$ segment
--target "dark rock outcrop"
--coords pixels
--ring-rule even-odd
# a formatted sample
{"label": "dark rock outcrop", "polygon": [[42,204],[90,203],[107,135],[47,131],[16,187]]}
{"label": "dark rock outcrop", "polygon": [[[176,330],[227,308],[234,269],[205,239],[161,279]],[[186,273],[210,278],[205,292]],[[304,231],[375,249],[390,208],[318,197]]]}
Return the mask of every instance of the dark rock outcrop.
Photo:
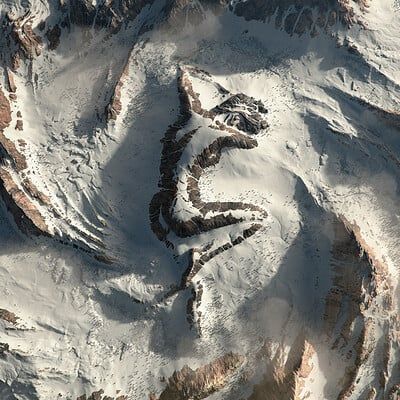
{"label": "dark rock outcrop", "polygon": [[4,309],[0,309],[0,319],[8,322],[14,325],[16,324],[19,318],[13,313],[9,311]]}
{"label": "dark rock outcrop", "polygon": [[[244,95],[234,95],[220,106],[208,111],[202,108],[200,100],[194,92],[187,72],[183,72],[177,81],[181,104],[180,115],[176,123],[170,126],[165,135],[161,159],[160,171],[161,177],[159,185],[161,189],[152,199],[149,209],[151,228],[159,239],[171,245],[167,239],[168,231],[160,221],[161,216],[171,231],[180,237],[189,237],[215,229],[245,221],[244,217],[235,217],[230,213],[237,210],[258,212],[265,217],[265,212],[257,206],[239,202],[205,202],[201,200],[198,182],[206,168],[218,164],[223,150],[228,148],[251,149],[257,147],[257,141],[238,129],[248,129],[251,134],[258,133],[262,126],[267,127],[265,120],[261,117],[261,113],[266,114],[266,109],[259,103]],[[222,135],[215,140],[199,154],[195,157],[193,162],[186,167],[189,172],[187,178],[187,192],[192,205],[199,210],[199,215],[185,221],[176,218],[173,211],[173,206],[178,194],[178,178],[176,174],[177,167],[184,150],[199,129],[195,129],[190,131],[177,140],[177,133],[189,123],[192,112],[213,120],[230,114],[234,112],[240,114],[245,122],[236,124],[234,130],[226,125],[233,125],[230,119],[225,126],[222,122],[209,126],[218,131],[222,131]],[[241,105],[247,109],[242,111],[233,111],[233,109]],[[251,117],[246,116],[250,107],[251,111]],[[211,216],[207,217],[209,213],[215,213]]]}
{"label": "dark rock outcrop", "polygon": [[[362,25],[353,8],[348,0],[307,0],[303,1],[297,0],[248,0],[246,1],[237,1],[233,7],[235,14],[243,17],[248,20],[270,21],[272,17],[276,27],[284,30],[289,34],[294,34],[301,35],[305,33],[310,32],[312,36],[316,35],[319,31],[326,31],[334,25],[338,23],[348,26],[358,23]],[[356,1],[362,10],[365,11],[368,5],[367,0],[358,0]]]}
{"label": "dark rock outcrop", "polygon": [[49,43],[48,47],[50,50],[54,50],[59,46],[60,42],[61,30],[60,26],[57,24],[50,29],[46,31],[46,39],[47,37]]}
{"label": "dark rock outcrop", "polygon": [[180,371],[176,371],[168,380],[167,386],[158,398],[158,400],[186,400],[190,399],[197,400],[205,399],[213,393],[218,391],[225,387],[231,377],[243,363],[245,359],[244,357],[233,353],[229,353],[208,364],[194,370],[186,365]]}

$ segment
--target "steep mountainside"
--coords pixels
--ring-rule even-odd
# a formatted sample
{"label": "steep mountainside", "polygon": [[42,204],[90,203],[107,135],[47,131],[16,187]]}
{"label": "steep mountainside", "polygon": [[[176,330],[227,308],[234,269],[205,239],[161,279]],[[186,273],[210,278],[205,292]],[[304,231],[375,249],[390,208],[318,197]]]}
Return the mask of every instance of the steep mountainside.
{"label": "steep mountainside", "polygon": [[0,0],[0,239],[0,400],[307,400],[400,400],[399,182],[400,178],[400,4],[387,0]]}

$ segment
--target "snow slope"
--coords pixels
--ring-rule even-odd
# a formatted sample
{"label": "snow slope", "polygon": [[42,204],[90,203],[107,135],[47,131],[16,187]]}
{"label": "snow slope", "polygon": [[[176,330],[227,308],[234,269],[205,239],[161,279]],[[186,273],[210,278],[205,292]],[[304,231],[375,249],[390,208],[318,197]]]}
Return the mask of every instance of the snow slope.
{"label": "snow slope", "polygon": [[[0,89],[5,94],[4,116],[0,109],[2,191],[0,281],[0,400],[66,399],[255,400],[264,399],[397,399],[400,395],[399,245],[399,95],[400,37],[398,5],[390,0],[307,2],[301,7],[295,2],[255,1],[224,3],[189,1],[121,2],[112,7],[108,2],[0,1],[4,29],[0,45],[2,63]],[[47,33],[57,25],[61,31],[56,44]],[[10,107],[11,122],[1,125],[7,112],[6,102]],[[17,25],[22,39],[9,32]],[[15,129],[17,120],[23,121],[23,130]]]}

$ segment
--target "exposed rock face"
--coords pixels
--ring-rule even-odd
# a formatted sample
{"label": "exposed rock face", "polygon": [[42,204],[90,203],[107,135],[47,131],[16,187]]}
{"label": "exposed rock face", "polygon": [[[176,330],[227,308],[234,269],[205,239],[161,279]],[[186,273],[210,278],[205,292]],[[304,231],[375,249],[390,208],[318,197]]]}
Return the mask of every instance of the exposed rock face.
{"label": "exposed rock face", "polygon": [[9,156],[17,172],[21,172],[23,170],[27,168],[27,164],[25,156],[18,151],[13,141],[7,138],[4,134],[5,133],[0,132],[0,145],[3,149],[5,153]]}
{"label": "exposed rock face", "polygon": [[[175,247],[168,237],[170,230],[179,237],[190,237],[219,228],[247,221],[254,221],[257,214],[260,221],[266,216],[266,211],[252,204],[237,202],[205,202],[201,199],[199,181],[205,169],[218,164],[223,150],[231,148],[250,149],[257,147],[257,142],[252,136],[267,128],[266,118],[267,110],[261,103],[250,97],[240,94],[231,96],[220,105],[210,110],[203,109],[199,96],[194,92],[190,77],[190,73],[210,80],[210,78],[205,72],[190,68],[182,70],[178,82],[180,101],[180,117],[167,131],[164,138],[160,169],[161,178],[159,183],[160,191],[154,195],[149,207],[151,228],[160,241],[164,241],[168,247]],[[202,249],[191,249],[189,256],[189,263],[179,285],[171,290],[167,296],[191,286],[192,295],[187,306],[188,321],[192,324],[196,323],[199,332],[200,315],[196,315],[195,309],[199,307],[201,295],[191,281],[204,264],[219,254],[231,248],[256,233],[263,226],[255,221],[250,227],[243,230],[242,234],[228,243],[213,249],[209,245]],[[186,177],[179,176],[178,169],[182,155],[189,143],[201,128],[191,130],[178,139],[177,134],[186,127],[195,113],[204,118],[204,127],[220,132],[220,136],[198,154],[185,168],[188,172]],[[178,183],[186,179],[186,194],[192,206],[198,211],[198,215],[184,221],[175,214],[174,207],[178,198],[183,193],[178,190]],[[213,83],[227,98],[230,93],[217,84]],[[233,216],[232,212],[242,212],[243,216]]]}
{"label": "exposed rock face", "polygon": [[60,42],[61,30],[60,26],[56,23],[51,29],[47,30],[46,35],[47,40],[48,38],[49,44],[48,48],[51,50],[55,50],[58,46]]}
{"label": "exposed rock face", "polygon": [[107,121],[116,120],[122,109],[121,96],[121,92],[124,82],[127,77],[129,72],[130,62],[130,55],[129,55],[121,74],[115,86],[114,91],[109,103],[106,108],[105,112]]}
{"label": "exposed rock face", "polygon": [[36,186],[28,179],[30,178],[25,178],[22,182],[23,187],[31,197],[37,200],[38,200],[41,205],[51,207],[51,203],[50,198],[38,190]]}
{"label": "exposed rock face", "polygon": [[[193,91],[188,72],[183,71],[178,81],[181,105],[181,110],[179,120],[167,130],[165,136],[160,168],[161,178],[159,185],[162,190],[153,197],[149,210],[152,229],[159,239],[171,245],[167,240],[168,232],[160,221],[161,216],[173,232],[180,237],[188,237],[217,228],[241,222],[245,219],[234,217],[230,212],[236,210],[246,210],[261,213],[264,217],[266,212],[251,204],[232,202],[203,202],[200,197],[198,182],[206,168],[216,165],[219,161],[223,150],[228,148],[251,149],[257,146],[257,141],[238,130],[239,128],[248,129],[251,134],[258,133],[257,127],[267,127],[261,113],[252,112],[251,117],[246,116],[246,111],[236,111],[235,109],[238,105],[238,99],[244,99],[244,103],[251,104],[253,109],[262,110],[264,115],[266,110],[252,99],[242,95],[233,96],[222,105],[209,111],[202,108],[199,98]],[[178,195],[178,182],[179,178],[176,173],[177,167],[183,152],[190,141],[199,129],[190,130],[177,140],[177,133],[189,123],[192,113],[193,112],[213,121],[205,122],[213,129],[221,131],[223,134],[196,156],[191,164],[187,166],[189,173],[187,180],[187,192],[194,207],[199,210],[199,215],[184,222],[173,215],[173,204]],[[230,128],[235,113],[240,116],[234,129]],[[217,120],[220,116],[223,121],[227,119],[227,125]],[[211,212],[213,216],[207,217]]]}
{"label": "exposed rock face", "polygon": [[13,313],[9,311],[4,309],[0,309],[0,319],[1,319],[10,323],[14,325],[16,324],[19,318]]}
{"label": "exposed rock face", "polygon": [[157,400],[186,400],[190,399],[197,400],[205,399],[213,393],[218,391],[225,387],[233,374],[242,364],[245,360],[243,356],[238,355],[231,353],[225,355],[204,366],[198,368],[194,370],[185,365],[180,371],[176,371],[168,380],[167,386]]}
{"label": "exposed rock face", "polygon": [[23,131],[23,121],[19,119],[16,122],[16,124],[15,129],[21,131]]}
{"label": "exposed rock face", "polygon": [[38,235],[45,234],[49,234],[49,229],[43,217],[37,208],[23,191],[18,186],[14,181],[10,173],[6,169],[1,167],[0,170],[0,179],[1,181],[0,190],[7,207],[13,215],[16,222],[23,232]]}
{"label": "exposed rock face", "polygon": [[[333,348],[343,348],[352,345],[354,357],[352,366],[347,369],[342,380],[343,386],[339,396],[339,400],[350,399],[354,392],[362,388],[357,388],[361,371],[368,367],[374,369],[379,379],[374,382],[370,391],[371,395],[375,393],[382,395],[387,391],[387,376],[390,375],[389,368],[391,356],[390,350],[393,339],[389,332],[395,330],[395,323],[394,319],[389,319],[384,330],[384,351],[373,354],[378,344],[375,332],[378,323],[374,316],[382,313],[386,314],[392,310],[393,304],[392,296],[393,290],[391,286],[387,267],[375,257],[373,249],[365,242],[357,225],[350,223],[342,217],[336,225],[336,239],[332,250],[334,275],[333,286],[326,300],[325,322],[327,335],[331,335],[334,332],[339,332],[333,342]],[[357,321],[362,323],[361,331],[357,333]],[[375,361],[370,364],[373,356]],[[344,320],[343,315],[347,316]]]}
{"label": "exposed rock face", "polygon": [[249,134],[258,134],[261,130],[269,128],[266,120],[262,117],[262,113],[267,115],[268,111],[261,102],[242,94],[238,94],[231,97],[213,110],[215,114],[220,115],[223,119],[223,123],[227,125]]}
{"label": "exposed rock face", "polygon": [[113,3],[106,1],[97,6],[90,0],[73,0],[62,6],[62,10],[68,15],[70,23],[85,27],[89,27],[93,26],[98,29],[105,28],[109,29],[113,32],[117,32],[123,24],[135,19],[136,17],[147,4],[152,4],[153,0],[142,0],[138,1],[126,0],[121,0]]}
{"label": "exposed rock face", "polygon": [[264,356],[267,369],[267,372],[260,383],[255,386],[251,395],[247,400],[301,400],[300,394],[304,386],[304,380],[309,377],[313,369],[312,358],[315,352],[311,344],[306,341],[303,335],[300,335],[292,346],[285,361],[283,361],[283,348],[278,350],[274,355],[267,343],[264,348],[265,352]]}
{"label": "exposed rock face", "polygon": [[10,69],[6,67],[6,71],[8,84],[9,90],[10,92],[15,93],[17,89],[16,84],[15,86],[14,76]]}
{"label": "exposed rock face", "polygon": [[[32,25],[33,17],[29,12],[21,17],[15,18],[11,15],[8,15],[8,20],[11,27],[11,36],[14,40],[17,47],[17,53],[27,59],[31,60],[35,57],[41,55],[42,39],[33,30]],[[18,65],[14,65],[15,70]],[[12,56],[17,58],[17,55]]]}
{"label": "exposed rock face", "polygon": [[113,397],[105,395],[104,396],[104,391],[105,390],[101,389],[97,391],[95,391],[90,395],[89,396],[83,395],[78,397],[77,400],[128,400],[127,396],[123,395],[117,395],[117,397]]}
{"label": "exposed rock face", "polygon": [[[15,221],[22,231],[26,233],[37,235],[43,234],[48,235],[49,231],[48,227],[41,213],[29,197],[36,199],[44,205],[50,206],[50,201],[48,197],[43,194],[25,177],[23,186],[19,187],[12,175],[5,167],[0,167],[0,189],[2,197],[8,209],[13,215]],[[3,130],[9,126],[11,122],[11,108],[8,100],[0,88],[0,148],[2,151],[1,158],[4,160],[9,160],[16,174],[20,173],[28,167],[25,156],[18,151],[16,146],[13,141],[9,139],[4,135]],[[23,130],[22,120],[17,120],[16,129]],[[26,192],[22,189],[25,188]]]}
{"label": "exposed rock face", "polygon": [[[242,94],[230,95],[228,91],[212,81],[208,74],[194,68],[185,68],[181,72],[178,82],[180,105],[180,117],[167,131],[164,138],[160,169],[161,178],[159,183],[160,191],[154,195],[149,207],[149,212],[151,228],[160,241],[166,242],[167,247],[175,247],[168,237],[171,230],[177,237],[190,237],[219,228],[244,222],[255,221],[257,215],[260,221],[267,215],[264,210],[252,204],[237,202],[205,202],[201,199],[199,181],[206,169],[215,165],[220,161],[222,152],[226,149],[234,148],[247,150],[257,147],[257,141],[252,137],[268,127],[266,120],[267,111],[261,102]],[[200,314],[196,314],[196,309],[200,304],[201,295],[191,281],[204,264],[219,254],[230,249],[256,233],[263,226],[258,222],[253,222],[250,227],[243,230],[242,235],[223,245],[213,249],[212,246],[206,246],[202,249],[192,249],[189,253],[189,262],[179,285],[171,290],[166,296],[170,296],[179,290],[191,287],[192,295],[187,306],[187,319],[191,325],[196,324],[200,334]],[[193,159],[185,168],[188,173],[184,178],[178,174],[182,154],[194,136],[199,134],[201,127],[186,132],[178,140],[178,133],[187,127],[192,117],[196,114],[204,118],[204,128],[216,130],[220,135],[198,154]],[[190,76],[192,75],[210,81],[227,99],[211,110],[204,109],[198,95],[194,92]],[[175,214],[175,205],[179,196],[187,196],[191,206],[197,210],[197,215],[185,221]],[[186,180],[186,195],[178,189],[178,183]],[[233,212],[243,214],[235,217]]]}
{"label": "exposed rock face", "polygon": [[[239,1],[234,6],[234,11],[238,16],[242,16],[247,20],[255,20],[268,21],[273,17],[277,28],[284,29],[287,33],[301,35],[309,31],[312,35],[316,35],[320,31],[325,31],[330,28],[338,22],[347,26],[361,22],[357,17],[354,8],[349,0],[308,0],[304,1],[292,0],[271,0],[267,1],[259,0],[251,0],[247,1]],[[367,7],[367,0],[358,0],[355,2],[364,12]]]}
{"label": "exposed rock face", "polygon": [[12,118],[11,117],[11,109],[10,104],[8,100],[5,96],[3,92],[0,87],[0,133],[7,127],[8,127],[11,122]]}

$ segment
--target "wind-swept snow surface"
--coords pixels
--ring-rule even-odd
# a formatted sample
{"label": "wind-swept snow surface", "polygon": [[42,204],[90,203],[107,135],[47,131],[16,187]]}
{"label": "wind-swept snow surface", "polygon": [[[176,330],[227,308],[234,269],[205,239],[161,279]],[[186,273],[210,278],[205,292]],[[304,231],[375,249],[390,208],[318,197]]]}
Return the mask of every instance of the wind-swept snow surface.
{"label": "wind-swept snow surface", "polygon": [[230,400],[369,399],[396,400],[400,398],[399,238],[400,122],[400,6],[391,0],[223,1],[176,1],[0,0],[0,198],[0,400]]}

